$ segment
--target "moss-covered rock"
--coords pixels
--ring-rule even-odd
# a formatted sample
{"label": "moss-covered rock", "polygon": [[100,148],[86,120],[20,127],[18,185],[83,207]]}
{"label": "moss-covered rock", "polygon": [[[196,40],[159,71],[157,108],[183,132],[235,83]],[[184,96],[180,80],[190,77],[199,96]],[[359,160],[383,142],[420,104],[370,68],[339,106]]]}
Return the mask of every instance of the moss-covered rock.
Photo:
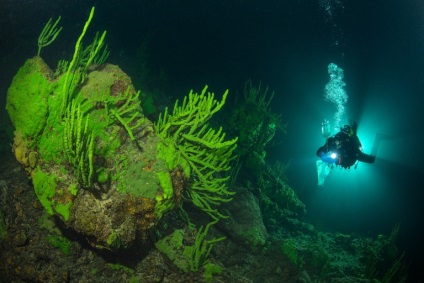
{"label": "moss-covered rock", "polygon": [[47,238],[49,242],[52,246],[61,250],[63,254],[68,255],[70,255],[71,243],[67,238],[62,236],[54,235],[55,236],[50,236]]}
{"label": "moss-covered rock", "polygon": [[155,243],[156,248],[167,256],[170,261],[182,271],[187,272],[190,270],[190,266],[188,258],[184,255],[185,247],[183,243],[184,237],[184,230],[175,230],[173,233],[163,238]]}
{"label": "moss-covered rock", "polygon": [[232,238],[236,241],[253,251],[257,251],[264,246],[268,237],[267,231],[263,222],[262,215],[258,202],[252,193],[247,190],[240,189],[234,198],[230,205],[224,205],[224,209],[228,212],[229,218],[222,221],[221,225]]}
{"label": "moss-covered rock", "polygon": [[48,112],[48,104],[49,96],[52,95],[52,91],[55,86],[50,80],[52,73],[49,68],[39,56],[26,61],[15,76],[11,85],[8,91],[6,108],[13,124],[16,129],[19,129],[20,133],[25,137],[36,138],[44,129],[46,123]]}
{"label": "moss-covered rock", "polygon": [[7,235],[6,224],[5,226],[3,215],[1,211],[0,212],[0,241]]}
{"label": "moss-covered rock", "polygon": [[91,245],[98,248],[115,249],[129,246],[139,237],[146,237],[149,229],[168,211],[179,204],[184,177],[177,163],[174,168],[169,168],[166,155],[158,152],[158,146],[161,140],[153,131],[153,124],[144,117],[138,98],[130,79],[118,66],[106,64],[92,70],[86,74],[83,84],[77,86],[70,97],[74,108],[62,112],[63,95],[66,72],[57,78],[53,78],[52,72],[39,56],[28,60],[16,75],[9,89],[6,107],[15,128],[15,138],[13,148],[17,159],[30,174],[38,199],[49,214],[58,216],[69,227],[83,234]]}

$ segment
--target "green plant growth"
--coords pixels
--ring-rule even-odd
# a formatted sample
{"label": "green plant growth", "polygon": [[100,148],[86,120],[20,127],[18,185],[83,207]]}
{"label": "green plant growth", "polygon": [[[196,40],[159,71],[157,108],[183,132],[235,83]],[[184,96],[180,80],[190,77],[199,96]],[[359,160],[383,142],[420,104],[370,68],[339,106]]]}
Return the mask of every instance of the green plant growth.
{"label": "green plant growth", "polygon": [[[130,93],[130,88],[128,87],[125,93],[117,97],[111,97],[109,96],[105,103],[105,107],[112,118],[119,121],[121,125],[125,128],[132,141],[135,141],[134,131],[144,124],[145,124],[145,118],[139,110],[139,97],[140,91],[136,92],[134,95]],[[125,101],[124,105],[118,107],[116,106],[118,101]]]}
{"label": "green plant growth", "polygon": [[55,71],[54,74],[54,78],[58,78],[61,75],[65,73],[68,68],[68,66],[69,62],[66,60],[59,60]]}
{"label": "green plant growth", "polygon": [[[286,126],[282,120],[282,115],[272,111],[271,106],[274,96],[274,92],[270,93],[267,88],[263,88],[260,84],[255,87],[250,80],[245,83],[243,98],[236,100],[228,117],[228,133],[232,136],[238,136],[238,145],[237,152],[242,169],[239,181],[245,182],[247,181],[254,182],[266,178],[262,175],[269,173],[266,165],[265,158],[267,153],[266,148],[274,144],[274,138],[277,132],[286,133]],[[257,187],[263,184],[257,183]]]}
{"label": "green plant growth", "polygon": [[52,236],[50,236],[47,238],[49,242],[53,247],[58,248],[62,251],[62,253],[66,255],[70,255],[71,243],[67,238],[62,236],[56,235]]}
{"label": "green plant growth", "polygon": [[51,44],[57,37],[62,29],[62,27],[58,28],[57,27],[57,26],[60,21],[61,17],[59,16],[58,18],[52,26],[52,18],[49,19],[49,20],[44,27],[38,39],[38,49],[37,56],[40,56],[41,49]]}
{"label": "green plant growth", "polygon": [[214,274],[220,274],[222,273],[222,269],[219,265],[212,263],[209,262],[209,263],[204,264],[204,273],[203,277],[206,282],[210,282],[213,280],[214,276]]}
{"label": "green plant growth", "polygon": [[262,89],[261,84],[255,87],[250,80],[246,82],[244,90],[244,103],[241,103],[234,111],[234,121],[240,123],[239,130],[240,143],[245,147],[247,151],[253,151],[262,156],[266,153],[262,152],[266,146],[272,141],[278,129],[285,134],[286,129],[285,124],[283,124],[281,115],[276,113],[272,112],[270,105],[274,96],[274,91],[270,95],[268,92],[268,88]]}
{"label": "green plant growth", "polygon": [[49,175],[42,171],[39,166],[32,174],[33,183],[36,195],[41,203],[48,214],[53,215],[54,200],[52,199],[56,192],[57,186],[57,177],[53,175]]}
{"label": "green plant growth", "polygon": [[94,142],[94,135],[89,129],[89,115],[84,116],[84,115],[81,109],[81,105],[74,100],[72,100],[66,112],[64,119],[64,137],[63,141],[65,152],[69,162],[73,169],[78,181],[82,186],[87,188],[92,186],[94,168],[93,164]]}
{"label": "green plant growth", "polygon": [[160,184],[163,190],[163,194],[161,195],[156,195],[156,198],[155,196],[157,202],[155,206],[155,212],[159,219],[163,216],[165,212],[170,211],[173,207],[174,209],[173,189],[172,180],[170,174],[167,172],[158,172],[157,174],[159,181]]}
{"label": "green plant growth", "polygon": [[286,174],[287,170],[290,166],[291,165],[291,161],[285,164],[280,161],[276,161],[274,165],[275,166],[270,167],[270,173],[273,177],[276,183],[287,183],[287,179]]}
{"label": "green plant growth", "polygon": [[128,267],[119,263],[108,263],[108,266],[113,270],[122,270],[131,274],[133,274],[135,272],[134,269]]}
{"label": "green plant growth", "polygon": [[[134,243],[138,235],[145,235],[163,214],[181,203],[181,194],[215,219],[224,217],[215,207],[221,203],[230,201],[234,193],[228,191],[226,183],[236,147],[237,137],[227,141],[222,128],[214,129],[208,126],[209,119],[224,106],[228,91],[224,93],[222,100],[216,100],[213,93],[208,93],[206,86],[200,95],[192,92],[181,103],[176,102],[172,113],[165,112],[156,125],[156,135],[153,131],[153,124],[144,117],[140,107],[139,92],[135,92],[130,79],[119,67],[109,64],[100,69],[89,67],[104,61],[108,54],[104,41],[106,32],[97,33],[92,44],[83,49],[82,43],[94,14],[94,6],[76,43],[72,61],[60,61],[56,77],[39,56],[28,60],[15,77],[8,93],[7,110],[16,129],[15,144],[15,155],[31,175],[36,195],[48,214],[58,216],[71,228],[88,237],[92,246],[114,250],[120,247],[127,247]],[[205,240],[208,227],[200,229],[194,245],[185,251],[188,270],[196,270],[202,266],[216,240]],[[107,199],[108,206],[98,201],[99,197]],[[185,189],[187,179],[190,186]]]}
{"label": "green plant growth", "polygon": [[220,273],[220,267],[214,264],[209,261],[209,256],[214,244],[225,239],[225,237],[216,238],[209,240],[205,240],[210,227],[217,222],[211,222],[204,227],[200,227],[197,232],[193,245],[189,246],[184,245],[184,230],[176,230],[170,235],[162,239],[155,243],[156,248],[167,256],[177,267],[185,272],[198,272],[202,267],[205,268],[205,277],[210,278],[214,274]]}
{"label": "green plant growth", "polygon": [[[374,279],[381,277],[380,282],[388,283],[391,282],[405,282],[407,272],[403,260],[404,254],[398,256],[398,251],[395,244],[400,228],[400,223],[397,223],[392,230],[389,236],[379,235],[375,241],[368,239],[363,246],[363,261],[365,265],[365,275],[370,279]],[[382,276],[381,272],[382,266],[391,264],[390,266]]]}
{"label": "green plant growth", "polygon": [[289,240],[285,240],[281,245],[281,250],[283,253],[289,260],[292,264],[296,266],[300,266],[302,262],[302,261],[299,257],[298,251],[296,245],[296,243],[291,239],[287,239]]}
{"label": "green plant growth", "polygon": [[99,65],[104,63],[108,57],[110,53],[107,49],[107,45],[104,44],[104,40],[106,35],[106,31],[104,31],[100,37],[99,32],[97,32],[94,38],[92,43],[85,48],[79,56],[81,56],[80,60],[78,60],[79,65],[83,68],[83,73],[87,73],[88,68],[92,63]]}
{"label": "green plant growth", "polygon": [[[38,166],[31,174],[33,182],[35,192],[37,197],[44,208],[49,215],[53,215],[55,211],[60,215],[67,221],[69,218],[70,213],[70,209],[73,203],[70,201],[66,203],[62,203],[55,200],[54,197],[57,192],[58,186],[58,177],[55,175],[51,175],[46,173]],[[76,191],[72,191],[72,186],[67,189],[76,194]]]}
{"label": "green plant growth", "polygon": [[194,272],[197,271],[207,263],[209,263],[209,256],[214,244],[223,240],[226,239],[225,237],[215,238],[211,240],[207,240],[205,239],[210,227],[217,222],[209,222],[203,231],[203,226],[198,229],[195,240],[193,245],[186,247],[183,253],[188,260],[190,266],[190,270]]}
{"label": "green plant growth", "polygon": [[320,279],[325,279],[332,272],[334,272],[334,268],[331,261],[330,255],[325,246],[326,244],[322,242],[324,238],[321,233],[317,233],[315,238],[307,241],[306,251],[304,248],[305,255],[308,265],[312,267],[316,272]]}
{"label": "green plant growth", "polygon": [[143,281],[142,277],[134,275],[132,275],[129,280],[128,282],[131,283],[139,283],[143,282]]}
{"label": "green plant growth", "polygon": [[236,156],[232,154],[236,146],[237,138],[225,141],[225,134],[221,128],[216,130],[209,127],[208,122],[212,115],[221,109],[225,102],[228,90],[224,94],[220,102],[214,99],[214,93],[207,93],[207,85],[200,94],[191,92],[185,97],[180,107],[177,99],[171,115],[167,108],[156,124],[156,133],[162,138],[162,142],[158,146],[158,155],[166,161],[170,170],[181,165],[187,177],[191,177],[192,182],[187,191],[188,196],[195,205],[208,214],[215,220],[225,217],[214,206],[232,200],[233,192],[228,191],[226,183],[230,176],[223,175],[231,169],[230,163]]}
{"label": "green plant growth", "polygon": [[83,30],[76,43],[73,57],[71,61],[67,66],[68,67],[66,71],[64,85],[63,83],[61,113],[63,115],[73,95],[77,85],[85,80],[88,68],[94,61],[104,60],[106,55],[102,55],[106,52],[104,48],[101,55],[99,55],[104,45],[104,40],[106,35],[106,31],[103,32],[99,39],[98,32],[92,44],[90,45],[83,51],[82,40],[84,37],[94,15],[95,8],[92,6],[89,17],[84,26]]}
{"label": "green plant growth", "polygon": [[402,283],[406,282],[407,276],[407,274],[405,266],[403,261],[404,253],[402,255],[395,259],[391,266],[386,272],[381,280],[381,283],[392,283],[390,282]]}

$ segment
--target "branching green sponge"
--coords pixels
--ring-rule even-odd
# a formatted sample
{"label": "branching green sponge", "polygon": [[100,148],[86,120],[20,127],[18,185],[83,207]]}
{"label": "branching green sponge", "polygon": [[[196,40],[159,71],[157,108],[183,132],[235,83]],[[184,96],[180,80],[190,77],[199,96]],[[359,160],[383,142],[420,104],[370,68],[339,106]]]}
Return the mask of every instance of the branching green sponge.
{"label": "branching green sponge", "polygon": [[214,244],[225,239],[225,237],[215,238],[207,240],[206,237],[210,227],[216,223],[216,220],[207,224],[205,228],[203,226],[198,229],[195,240],[193,245],[189,246],[184,245],[184,230],[176,230],[171,234],[160,240],[155,243],[156,248],[167,256],[177,267],[185,272],[189,272],[190,271],[195,272],[199,271],[202,267],[205,267],[205,277],[210,278],[213,273],[220,273],[220,268],[209,261],[209,256]]}
{"label": "branching green sponge", "polygon": [[73,169],[79,183],[84,187],[92,187],[93,174],[94,170],[93,165],[94,141],[94,135],[89,132],[89,116],[84,117],[83,113],[81,109],[81,105],[74,100],[73,99],[66,111],[64,119],[64,138],[63,140],[65,152],[69,162]]}
{"label": "branching green sponge", "polygon": [[57,28],[57,26],[60,21],[61,17],[59,16],[58,18],[52,26],[52,21],[51,17],[44,27],[38,39],[38,49],[37,56],[40,56],[41,49],[51,44],[56,38],[59,34],[63,27]]}
{"label": "branching green sponge", "polygon": [[[110,116],[114,119],[118,120],[127,131],[132,141],[135,140],[134,131],[139,128],[145,123],[145,119],[140,110],[139,101],[138,96],[139,98],[140,91],[136,92],[135,94],[131,94],[129,86],[124,94],[120,94],[118,97],[109,97],[106,101],[105,106]],[[126,102],[121,106],[117,107],[118,102],[122,100]]]}
{"label": "branching green sponge", "polygon": [[209,230],[210,226],[215,225],[216,221],[214,222],[209,222],[206,227],[203,231],[203,226],[198,229],[196,236],[195,241],[193,246],[189,246],[185,248],[184,253],[183,253],[188,260],[189,264],[190,264],[190,268],[193,272],[197,271],[208,262],[209,255],[215,243],[226,239],[225,237],[215,238],[211,240],[204,240]]}
{"label": "branching green sponge", "polygon": [[220,102],[214,99],[214,93],[206,93],[207,85],[200,95],[192,91],[185,97],[181,106],[176,101],[171,115],[166,108],[164,115],[160,115],[156,127],[157,134],[162,138],[162,142],[158,146],[158,156],[166,160],[170,170],[180,165],[188,177],[194,173],[193,182],[187,192],[193,203],[216,220],[225,217],[214,206],[231,200],[234,193],[227,190],[226,182],[229,177],[224,174],[231,169],[230,162],[236,157],[232,154],[236,146],[237,138],[226,141],[221,127],[217,130],[210,128],[207,123],[214,113],[220,110],[225,102],[228,90],[224,94]]}
{"label": "branching green sponge", "polygon": [[65,76],[65,81],[63,85],[61,108],[61,114],[63,115],[72,98],[77,85],[85,80],[88,68],[93,62],[103,61],[109,56],[103,53],[108,51],[103,50],[102,55],[99,54],[104,46],[104,41],[106,34],[105,30],[100,37],[100,39],[97,32],[93,41],[94,42],[83,51],[82,41],[94,15],[95,8],[92,6],[89,17],[84,26],[83,30],[76,43],[73,57],[69,64],[66,64],[67,68]]}

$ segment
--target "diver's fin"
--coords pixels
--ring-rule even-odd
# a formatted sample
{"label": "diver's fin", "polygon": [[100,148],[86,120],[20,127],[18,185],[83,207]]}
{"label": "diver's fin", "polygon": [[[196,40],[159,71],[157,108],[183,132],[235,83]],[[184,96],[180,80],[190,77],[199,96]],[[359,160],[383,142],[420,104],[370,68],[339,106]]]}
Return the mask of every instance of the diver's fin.
{"label": "diver's fin", "polygon": [[360,154],[359,152],[358,159],[357,157],[358,161],[359,161],[367,163],[371,163],[370,164],[375,162],[376,157],[375,156],[366,154],[361,152]]}

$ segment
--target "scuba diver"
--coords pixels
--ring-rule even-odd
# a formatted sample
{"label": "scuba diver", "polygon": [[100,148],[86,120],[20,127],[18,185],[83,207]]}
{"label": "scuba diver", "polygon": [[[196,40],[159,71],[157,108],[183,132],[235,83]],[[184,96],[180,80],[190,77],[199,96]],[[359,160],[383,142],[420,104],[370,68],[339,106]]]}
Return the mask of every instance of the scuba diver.
{"label": "scuba diver", "polygon": [[337,166],[347,169],[354,165],[356,166],[358,161],[369,163],[374,163],[375,159],[375,156],[365,154],[362,150],[362,145],[357,135],[357,124],[355,121],[350,125],[346,125],[341,128],[340,132],[330,137],[330,130],[328,121],[324,121],[323,126],[323,134],[326,139],[326,143],[318,149],[316,154],[321,160],[329,165],[335,164]]}

